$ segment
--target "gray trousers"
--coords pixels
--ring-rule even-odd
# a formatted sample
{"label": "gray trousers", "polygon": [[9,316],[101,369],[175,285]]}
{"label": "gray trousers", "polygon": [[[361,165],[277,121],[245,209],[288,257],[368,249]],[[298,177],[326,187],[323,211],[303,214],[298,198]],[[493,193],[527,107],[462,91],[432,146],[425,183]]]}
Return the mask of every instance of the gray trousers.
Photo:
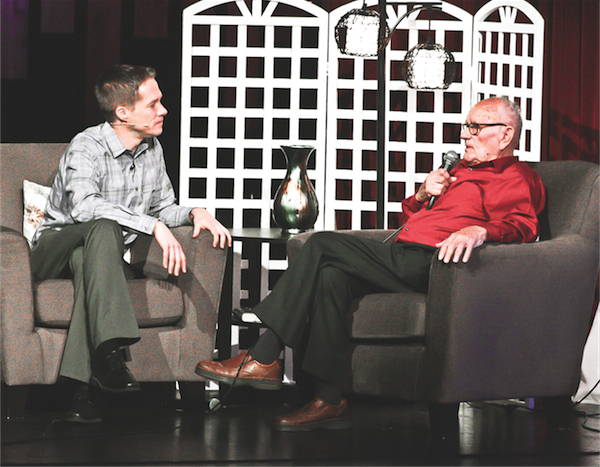
{"label": "gray trousers", "polygon": [[66,226],[59,231],[45,230],[30,253],[33,280],[37,282],[49,279],[70,278],[74,280],[74,307],[61,364],[59,375],[88,383],[91,377],[91,359],[94,351],[103,343],[112,341],[119,346],[131,345],[139,340],[140,335],[126,281],[134,277],[133,271],[123,259],[124,245],[121,227],[116,222],[103,219]]}
{"label": "gray trousers", "polygon": [[339,384],[348,373],[345,356],[350,341],[349,314],[352,300],[370,293],[387,292],[427,292],[431,261],[436,249],[425,245],[393,243],[385,244],[377,241],[358,238],[347,234],[331,232],[317,232],[311,236],[279,280],[270,294],[252,310],[283,342],[294,350],[303,353],[301,366],[303,370],[333,384]]}

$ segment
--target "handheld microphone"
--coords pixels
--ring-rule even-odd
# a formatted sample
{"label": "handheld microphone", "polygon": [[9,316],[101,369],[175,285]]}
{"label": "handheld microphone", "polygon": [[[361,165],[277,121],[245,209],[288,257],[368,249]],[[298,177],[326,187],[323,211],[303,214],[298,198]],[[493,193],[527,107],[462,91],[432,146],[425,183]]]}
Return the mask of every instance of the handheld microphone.
{"label": "handheld microphone", "polygon": [[[460,160],[460,156],[455,151],[451,150],[443,155],[443,163],[441,168],[449,172]],[[437,198],[436,196],[432,196],[429,201],[427,208],[428,211],[432,208],[434,203]]]}

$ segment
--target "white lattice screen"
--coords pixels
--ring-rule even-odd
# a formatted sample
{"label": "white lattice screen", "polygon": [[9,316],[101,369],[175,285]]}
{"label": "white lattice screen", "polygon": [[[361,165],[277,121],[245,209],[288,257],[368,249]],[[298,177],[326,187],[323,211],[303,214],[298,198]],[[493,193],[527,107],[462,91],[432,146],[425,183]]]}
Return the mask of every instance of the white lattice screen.
{"label": "white lattice screen", "polygon": [[477,43],[474,49],[474,69],[473,74],[476,78],[473,84],[473,102],[492,96],[504,95],[517,103],[522,109],[523,127],[519,147],[516,153],[522,161],[540,161],[541,141],[542,97],[543,65],[544,20],[535,8],[527,2],[515,0],[497,0],[489,2],[478,11],[474,19],[474,27]]}
{"label": "white lattice screen", "polygon": [[182,171],[180,186],[182,204],[195,204],[197,200],[232,227],[270,227],[270,202],[279,183],[285,176],[285,162],[279,146],[289,144],[307,144],[316,146],[309,175],[316,180],[317,195],[323,200],[324,189],[323,185],[325,130],[323,110],[326,100],[326,50],[328,17],[325,11],[308,2],[288,0],[267,3],[263,11],[263,0],[254,0],[249,4],[243,1],[203,0],[184,10],[182,77],[182,130],[181,153]]}
{"label": "white lattice screen", "polygon": [[[316,149],[309,163],[309,176],[313,180],[320,204],[320,214],[315,228],[371,228],[375,226],[377,87],[377,59],[342,56],[336,48],[334,30],[339,19],[352,8],[362,8],[363,0],[345,4],[329,13],[306,0],[202,0],[185,9],[183,17],[182,98],[180,204],[205,207],[228,227],[271,227],[271,205],[277,186],[285,174],[285,161],[279,146],[290,144],[314,145]],[[443,154],[451,149],[461,153],[460,126],[473,103],[493,95],[510,97],[523,107],[524,129],[518,155],[531,162],[540,159],[543,46],[544,21],[537,11],[525,0],[491,0],[475,16],[445,1],[429,21],[426,11],[410,14],[398,27],[386,51],[386,88],[385,227],[396,228],[401,199],[414,193],[429,171],[440,166]],[[457,78],[447,90],[421,91],[411,90],[400,78],[399,65],[408,49],[427,38],[430,25],[434,41],[447,47],[460,65]],[[269,292],[269,272],[286,269],[285,255],[265,247],[262,253],[261,298]],[[234,307],[246,296],[240,285],[241,246],[236,243],[234,293]],[[386,9],[390,27],[406,12],[406,6],[390,6]],[[376,6],[377,0],[369,0],[366,6]]]}
{"label": "white lattice screen", "polygon": [[[258,1],[202,0],[184,10],[183,20],[181,177],[180,182],[181,204],[205,207],[228,227],[270,227],[272,199],[286,171],[286,162],[279,146],[293,144],[313,145],[316,149],[309,161],[309,176],[312,180],[319,200],[324,200],[325,121],[328,12],[308,2],[289,0],[268,2]],[[261,297],[265,296],[269,288],[269,271],[286,269],[285,255],[274,254],[266,244],[262,252]],[[236,257],[235,284],[240,285],[240,254]],[[235,306],[248,295],[243,291],[234,301]],[[322,212],[315,226],[322,227]],[[236,242],[236,252],[241,254],[241,246]]]}

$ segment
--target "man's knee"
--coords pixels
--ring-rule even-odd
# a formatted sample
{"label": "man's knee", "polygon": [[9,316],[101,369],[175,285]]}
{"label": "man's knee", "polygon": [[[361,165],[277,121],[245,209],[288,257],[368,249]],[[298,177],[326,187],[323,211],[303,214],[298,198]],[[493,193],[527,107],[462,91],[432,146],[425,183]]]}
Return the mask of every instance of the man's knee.
{"label": "man's knee", "polygon": [[122,250],[124,247],[123,233],[120,225],[115,221],[107,219],[100,219],[91,221],[91,226],[87,233],[85,242],[88,247],[94,244],[100,244],[106,246],[113,245]]}
{"label": "man's knee", "polygon": [[333,244],[335,244],[338,238],[342,234],[335,232],[331,232],[326,231],[322,232],[316,232],[311,235],[305,243],[304,248],[315,249],[321,250],[329,247]]}
{"label": "man's knee", "polygon": [[113,232],[121,232],[120,225],[116,221],[108,219],[101,218],[91,221],[92,226],[92,230],[100,231]]}
{"label": "man's knee", "polygon": [[115,221],[107,219],[98,219],[91,222],[91,228],[89,229],[88,236],[97,236],[103,238],[116,238],[118,239],[122,237],[122,231],[120,225]]}

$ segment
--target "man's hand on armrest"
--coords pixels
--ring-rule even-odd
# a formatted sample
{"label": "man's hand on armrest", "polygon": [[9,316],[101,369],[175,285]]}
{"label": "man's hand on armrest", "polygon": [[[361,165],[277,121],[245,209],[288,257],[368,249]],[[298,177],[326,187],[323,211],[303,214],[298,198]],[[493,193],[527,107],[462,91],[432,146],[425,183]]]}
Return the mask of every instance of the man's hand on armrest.
{"label": "man's hand on armrest", "polygon": [[186,257],[180,244],[174,236],[169,228],[161,221],[157,221],[154,228],[154,236],[161,247],[163,251],[163,267],[167,269],[168,273],[178,276],[180,271],[184,273],[187,273],[186,261]]}
{"label": "man's hand on armrest", "polygon": [[232,246],[232,238],[230,232],[205,209],[201,208],[194,208],[190,213],[190,220],[193,224],[194,227],[193,232],[193,238],[197,237],[202,229],[208,229],[213,235],[213,247],[217,248],[218,244],[222,250],[226,244],[230,247]]}
{"label": "man's hand on armrest", "polygon": [[452,260],[454,263],[458,263],[464,251],[463,262],[467,263],[474,248],[481,246],[487,240],[487,231],[484,227],[478,226],[470,226],[453,233],[445,240],[435,245],[440,249],[438,255],[438,259],[448,263]]}

